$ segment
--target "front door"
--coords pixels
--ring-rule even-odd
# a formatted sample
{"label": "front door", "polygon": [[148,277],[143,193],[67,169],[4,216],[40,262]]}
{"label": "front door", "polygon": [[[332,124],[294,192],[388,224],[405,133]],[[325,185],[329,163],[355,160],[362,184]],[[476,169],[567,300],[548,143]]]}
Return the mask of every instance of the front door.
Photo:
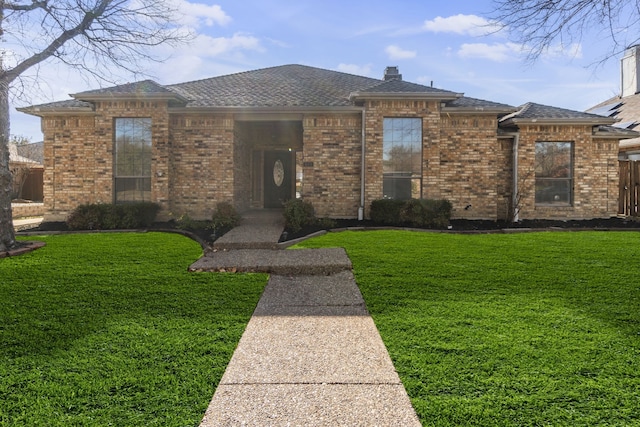
{"label": "front door", "polygon": [[288,151],[265,151],[264,156],[264,208],[280,208],[285,201],[291,199],[293,178],[292,173],[292,153]]}

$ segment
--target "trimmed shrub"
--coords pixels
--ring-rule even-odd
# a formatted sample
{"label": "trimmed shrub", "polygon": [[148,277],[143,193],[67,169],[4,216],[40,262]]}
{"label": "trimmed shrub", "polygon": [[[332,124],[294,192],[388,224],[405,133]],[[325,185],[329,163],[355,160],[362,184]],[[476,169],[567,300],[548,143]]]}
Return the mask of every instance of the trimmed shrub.
{"label": "trimmed shrub", "polygon": [[110,205],[102,204],[87,204],[85,205],[81,205],[74,209],[66,220],[68,228],[71,230],[97,230],[104,229],[103,222]]}
{"label": "trimmed shrub", "polygon": [[92,230],[123,229],[142,228],[150,226],[153,222],[160,208],[158,204],[147,202],[139,202],[141,203],[123,204],[87,204],[78,206],[67,218],[67,225],[70,230]]}
{"label": "trimmed shrub", "polygon": [[424,199],[394,200],[382,199],[373,201],[371,205],[371,219],[375,222],[387,225],[422,227],[443,228],[449,225],[451,215],[452,207],[451,203],[447,200],[441,199]]}
{"label": "trimmed shrub", "polygon": [[214,231],[233,228],[239,224],[241,220],[241,216],[240,215],[232,204],[227,202],[220,202],[216,204],[216,209],[212,216],[212,222],[211,227]]}
{"label": "trimmed shrub", "polygon": [[403,200],[384,199],[373,200],[370,206],[370,216],[373,221],[380,224],[391,225],[400,225],[400,212],[405,203]]}
{"label": "trimmed shrub", "polygon": [[284,209],[285,227],[291,231],[296,232],[300,230],[304,227],[315,223],[315,211],[312,204],[301,199],[292,199],[284,203]]}
{"label": "trimmed shrub", "polygon": [[324,229],[328,229],[335,228],[337,225],[337,220],[330,218],[325,218],[320,218],[316,220],[316,224],[320,227]]}

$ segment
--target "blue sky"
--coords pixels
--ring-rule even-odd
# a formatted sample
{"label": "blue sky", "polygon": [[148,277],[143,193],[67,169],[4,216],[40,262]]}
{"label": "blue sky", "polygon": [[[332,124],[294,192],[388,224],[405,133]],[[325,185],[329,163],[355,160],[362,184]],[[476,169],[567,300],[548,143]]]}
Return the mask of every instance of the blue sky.
{"label": "blue sky", "polygon": [[[555,48],[532,64],[526,62],[521,47],[502,32],[487,34],[491,28],[486,18],[493,8],[492,0],[409,1],[353,0],[240,0],[201,1],[171,0],[183,13],[180,22],[198,35],[190,44],[174,50],[165,48],[157,52],[168,60],[158,64],[148,64],[147,75],[161,84],[171,84],[249,70],[286,64],[301,64],[382,79],[385,66],[398,66],[405,80],[459,92],[469,96],[517,106],[529,101],[578,110],[584,110],[619,93],[619,58],[613,58],[598,66],[592,65],[606,55],[608,45],[598,33],[588,34],[581,44]],[[27,78],[24,95],[13,103],[13,107],[68,99],[68,94],[99,87],[95,81],[88,81],[74,71],[54,63],[46,63],[37,70],[40,84],[36,89]],[[13,111],[11,134],[29,137],[34,141],[41,140],[39,119]],[[134,77],[120,73],[119,83],[134,81]]]}

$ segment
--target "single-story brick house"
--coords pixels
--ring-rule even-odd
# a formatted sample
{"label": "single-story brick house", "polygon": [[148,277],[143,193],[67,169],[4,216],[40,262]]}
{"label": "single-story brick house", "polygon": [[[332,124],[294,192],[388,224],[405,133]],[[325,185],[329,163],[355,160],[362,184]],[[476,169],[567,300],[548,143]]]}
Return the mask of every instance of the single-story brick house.
{"label": "single-story brick house", "polygon": [[46,220],[63,220],[77,205],[90,202],[119,203],[141,200],[160,203],[165,218],[187,214],[194,218],[209,217],[218,201],[232,202],[239,210],[281,207],[282,201],[296,197],[312,202],[318,216],[338,218],[367,218],[371,201],[383,198],[444,198],[452,202],[454,218],[484,219],[537,218],[581,219],[616,215],[618,204],[618,141],[639,134],[611,126],[617,119],[531,103],[518,107],[467,97],[460,93],[403,81],[396,67],[388,67],[382,80],[300,65],[286,65],[171,85],[161,85],[149,80],[74,94],[71,100],[21,108],[23,112],[41,117],[44,136]]}

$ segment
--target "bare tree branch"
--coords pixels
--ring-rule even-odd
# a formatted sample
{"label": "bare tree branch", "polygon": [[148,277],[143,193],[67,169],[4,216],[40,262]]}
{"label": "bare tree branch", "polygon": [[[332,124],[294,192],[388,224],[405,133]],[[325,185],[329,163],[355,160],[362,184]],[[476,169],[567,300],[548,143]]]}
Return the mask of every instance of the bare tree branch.
{"label": "bare tree branch", "polygon": [[557,47],[566,48],[582,42],[585,35],[594,34],[611,42],[611,48],[608,53],[602,60],[618,55],[630,46],[638,43],[640,39],[640,0],[494,0],[494,9],[490,16],[512,35],[514,39],[525,47],[528,60],[534,61],[547,52]]}
{"label": "bare tree branch", "polygon": [[180,28],[174,20],[181,14],[168,0],[0,0],[0,252],[15,245],[11,214],[11,176],[8,163],[8,141],[10,133],[9,112],[9,96],[11,86],[22,91],[25,84],[24,78],[27,70],[34,69],[48,60],[57,60],[96,78],[109,81],[109,70],[114,66],[137,75],[141,72],[140,63],[156,59],[151,52],[153,47],[167,44],[172,45],[189,40],[192,36]]}

